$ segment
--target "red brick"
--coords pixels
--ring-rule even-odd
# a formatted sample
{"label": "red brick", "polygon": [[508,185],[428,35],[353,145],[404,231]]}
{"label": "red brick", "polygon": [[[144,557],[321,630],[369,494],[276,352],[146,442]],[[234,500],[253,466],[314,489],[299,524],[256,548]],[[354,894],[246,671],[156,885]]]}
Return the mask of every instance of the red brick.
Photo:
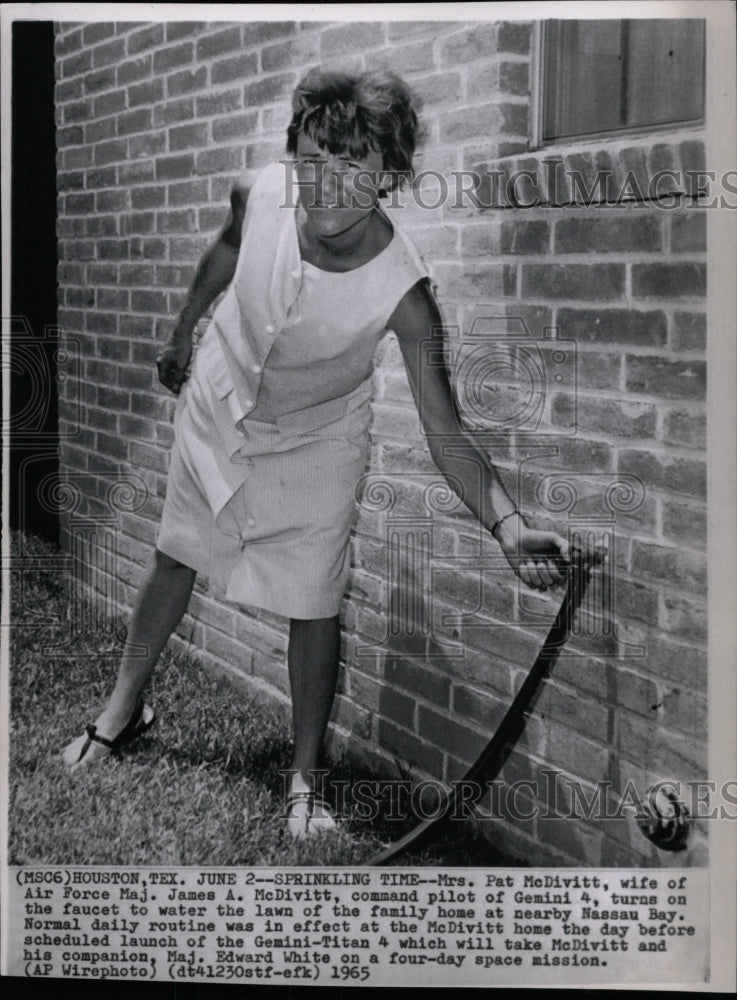
{"label": "red brick", "polygon": [[498,32],[497,39],[497,51],[524,54],[529,52],[531,36],[531,26],[525,23],[517,22],[503,22],[497,25]]}
{"label": "red brick", "polygon": [[[108,118],[86,124],[84,133],[85,137],[85,142],[91,145],[98,144],[102,140],[111,138],[117,134],[115,117]],[[97,155],[97,149],[94,154]]]}
{"label": "red brick", "polygon": [[704,313],[676,312],[673,318],[673,324],[672,345],[675,350],[689,350],[702,351],[706,349],[706,317]]}
{"label": "red brick", "polygon": [[498,698],[493,696],[486,692],[480,691],[464,686],[453,686],[453,710],[459,718],[472,720],[481,728],[491,732],[498,726],[508,706]]}
{"label": "red brick", "polygon": [[295,39],[267,46],[261,49],[261,64],[264,71],[271,72],[293,66],[317,61],[319,50],[319,32],[314,32],[308,35],[303,34]]}
{"label": "red brick", "polygon": [[196,204],[208,201],[209,195],[209,182],[206,180],[195,180],[182,183],[170,184],[167,188],[168,204],[173,206],[178,205],[183,205]]}
{"label": "red brick", "polygon": [[238,88],[210,95],[197,96],[196,101],[196,109],[197,117],[201,118],[230,112],[242,108],[242,90]]}
{"label": "red brick", "polygon": [[700,448],[706,448],[706,414],[697,414],[681,409],[666,410],[663,438],[668,443],[682,444]]}
{"label": "red brick", "polygon": [[425,72],[434,68],[435,64],[434,53],[434,44],[432,40],[425,40],[369,54],[366,59],[366,68],[370,71],[376,69],[388,69],[400,75]]}
{"label": "red brick", "polygon": [[620,472],[638,476],[649,488],[662,489],[699,498],[704,498],[706,489],[706,466],[704,461],[693,459],[678,458],[667,455],[660,455],[649,450],[625,449],[620,452],[618,466]]}
{"label": "red brick", "polygon": [[118,38],[110,41],[105,44],[95,47],[92,51],[92,60],[94,68],[104,67],[117,62],[124,57],[126,50],[125,39]]}
{"label": "red brick", "polygon": [[196,56],[197,60],[209,59],[227,52],[236,50],[241,47],[241,26],[233,26],[204,36],[197,40]]}
{"label": "red brick", "polygon": [[463,108],[439,115],[439,135],[442,142],[461,143],[473,137],[480,137],[500,131],[504,124],[504,111],[498,103],[490,103],[485,105]]}
{"label": "red brick", "polygon": [[205,22],[185,21],[168,22],[166,26],[166,42],[172,42],[184,38],[190,37],[208,29],[212,30],[211,26]]}
{"label": "red brick", "polygon": [[564,265],[540,264],[524,264],[522,271],[522,293],[525,298],[555,298],[593,300],[605,300],[621,297],[624,289],[624,269],[623,265],[607,264],[586,265],[582,264]]}
{"label": "red brick", "polygon": [[92,68],[92,59],[90,50],[78,52],[61,61],[60,65],[62,76],[65,78],[78,75],[86,72]]}
{"label": "red brick", "polygon": [[177,73],[171,74],[166,78],[167,86],[167,93],[168,97],[174,97],[182,94],[186,94],[201,90],[206,86],[207,80],[207,68],[203,66],[193,70],[185,70]]}
{"label": "red brick", "polygon": [[128,155],[133,159],[141,157],[151,157],[166,152],[166,134],[162,131],[157,131],[153,132],[145,132],[138,135],[132,135],[128,141]]}
{"label": "red brick", "polygon": [[84,131],[83,126],[75,125],[64,128],[57,129],[56,134],[56,139],[57,147],[61,148],[66,146],[79,145],[84,141]]}
{"label": "red brick", "polygon": [[102,313],[88,312],[86,318],[85,326],[90,333],[116,333],[118,328],[118,318],[116,313]]}
{"label": "red brick", "polygon": [[183,209],[178,211],[161,212],[157,213],[156,220],[156,230],[161,233],[178,232],[194,232],[197,228],[197,221],[194,209]]}
{"label": "red brick", "polygon": [[136,264],[123,264],[120,268],[120,281],[126,285],[151,285],[153,278],[153,269],[150,265]]}
{"label": "red brick", "polygon": [[616,690],[615,696],[617,705],[650,719],[657,719],[657,713],[659,701],[658,688],[652,679],[621,667],[615,670],[612,676],[615,678]]}
{"label": "red brick", "polygon": [[382,716],[411,731],[414,727],[415,700],[384,684],[381,690],[380,694],[378,711]]}
{"label": "red brick", "polygon": [[548,251],[550,228],[549,223],[538,220],[528,220],[526,221],[506,221],[502,223],[501,232],[501,252],[505,254],[544,254]]}
{"label": "red brick", "polygon": [[[122,288],[103,288],[97,288],[97,308],[104,309],[127,311],[129,304],[129,290]],[[127,360],[129,352],[129,345],[118,341],[100,340],[97,345],[102,356],[114,358],[120,360]]]}
{"label": "red brick", "polygon": [[499,64],[499,78],[498,82],[499,88],[502,93],[511,94],[519,96],[526,96],[529,92],[529,67],[527,62],[503,62]]}
{"label": "red brick", "polygon": [[692,736],[683,736],[654,727],[643,720],[623,715],[620,721],[618,744],[621,751],[637,760],[646,760],[653,771],[673,776],[681,780],[694,780],[702,777],[705,771],[706,757],[705,747],[697,743]]}
{"label": "red brick", "polygon": [[125,96],[125,92],[121,90],[116,90],[99,96],[94,99],[94,114],[96,118],[100,118],[117,113],[125,109],[126,105]]}
{"label": "red brick", "polygon": [[695,600],[678,595],[663,592],[663,616],[662,625],[665,631],[676,636],[680,635],[695,642],[707,642],[707,608],[703,601]]}
{"label": "red brick", "polygon": [[[139,161],[119,165],[117,169],[117,179],[120,184],[128,184],[133,185],[153,180],[155,175],[155,170],[153,162],[147,161]],[[112,183],[107,183],[99,186],[112,186]],[[132,201],[133,207],[136,207],[134,202]]]}
{"label": "red brick", "polygon": [[437,21],[424,21],[408,20],[406,21],[390,21],[388,24],[388,35],[389,41],[400,40],[416,34],[430,33],[437,34],[439,29],[447,27],[444,25],[441,26]]}
{"label": "red brick", "polygon": [[694,251],[706,251],[706,215],[701,211],[684,214],[671,215],[671,251],[675,252]]}
{"label": "red brick", "polygon": [[296,26],[295,22],[287,21],[266,21],[262,22],[254,21],[243,25],[243,45],[247,47],[290,35],[294,33]]}
{"label": "red brick", "polygon": [[154,126],[163,126],[175,124],[181,122],[188,121],[195,117],[194,104],[194,99],[185,97],[176,99],[154,107],[153,116]]}
{"label": "red brick", "polygon": [[194,153],[175,156],[157,158],[156,163],[156,180],[168,180],[189,177],[194,173]]}
{"label": "red brick", "polygon": [[419,705],[419,735],[434,745],[462,760],[473,761],[485,744],[486,740],[484,736],[469,729],[450,718],[443,716],[424,705]]}
{"label": "red brick", "polygon": [[107,22],[97,22],[83,27],[83,41],[85,46],[89,46],[115,35],[115,28],[114,24]]}
{"label": "red brick", "polygon": [[378,718],[378,738],[379,744],[391,753],[404,760],[419,767],[425,772],[436,775],[442,774],[443,754],[431,743],[419,739],[405,730],[394,725],[384,718]]}
{"label": "red brick", "polygon": [[647,579],[661,580],[675,586],[679,586],[695,592],[704,592],[707,578],[706,559],[703,554],[676,547],[671,548],[643,542],[636,539],[633,542],[632,569],[633,573]]}
{"label": "red brick", "polygon": [[250,135],[256,133],[258,121],[258,114],[256,111],[237,116],[231,115],[219,119],[215,119],[212,123],[213,141],[220,142]]}
{"label": "red brick", "polygon": [[164,41],[164,23],[158,23],[135,32],[129,35],[127,39],[128,49],[129,55],[137,53],[160,44]]}
{"label": "red brick", "polygon": [[691,733],[703,739],[708,729],[708,717],[706,700],[702,697],[695,696],[693,692],[675,689],[666,691],[663,697],[661,714],[663,724],[680,732]]}
{"label": "red brick", "polygon": [[203,146],[207,144],[209,140],[209,128],[207,123],[203,122],[198,122],[168,129],[169,150],[173,152],[180,150],[184,150],[199,146]]}
{"label": "red brick", "polygon": [[142,107],[128,113],[117,115],[117,134],[121,136],[136,132],[146,131],[152,127],[152,111],[150,108]]}
{"label": "red brick", "polygon": [[128,443],[121,438],[98,432],[96,436],[96,449],[104,456],[110,456],[115,458],[124,459],[128,459]]}
{"label": "red brick", "polygon": [[131,108],[144,104],[152,104],[157,101],[161,101],[164,96],[164,83],[162,78],[154,78],[154,79],[129,86],[127,89],[128,95],[128,103]]}
{"label": "red brick", "polygon": [[93,102],[87,99],[66,104],[63,108],[63,120],[65,124],[86,120],[92,116],[93,112]]}
{"label": "red brick", "polygon": [[169,47],[159,50],[154,53],[153,60],[154,72],[160,74],[166,73],[169,70],[180,67],[192,62],[194,57],[194,46],[192,42],[186,42],[179,45]]}
{"label": "red brick", "polygon": [[650,346],[660,346],[665,344],[667,336],[665,314],[660,311],[640,311],[620,309],[602,309],[592,310],[563,308],[558,311],[557,320],[561,337],[573,339],[579,342],[610,343],[631,343]]}
{"label": "red brick", "polygon": [[693,544],[700,548],[704,546],[706,541],[706,512],[703,506],[699,507],[669,499],[663,503],[663,534],[666,539],[678,543],[684,538],[689,538]]}
{"label": "red brick", "polygon": [[605,217],[568,219],[558,222],[555,229],[555,253],[607,253],[645,251],[657,251],[661,249],[660,217],[654,216],[642,216],[626,218],[612,217],[610,212]]}
{"label": "red brick", "polygon": [[94,94],[104,90],[108,90],[115,86],[115,71],[114,67],[108,67],[100,70],[95,70],[84,77],[84,86],[85,94]]}
{"label": "red brick", "polygon": [[90,282],[97,285],[103,284],[118,285],[118,270],[116,265],[104,264],[89,264],[87,272],[87,277]]}
{"label": "red brick", "polygon": [[119,64],[117,68],[117,76],[116,80],[119,87],[138,81],[150,75],[152,71],[153,57],[149,54]]}
{"label": "red brick", "polygon": [[258,63],[257,56],[253,53],[240,53],[239,55],[220,60],[212,65],[211,72],[211,79],[213,84],[220,84],[237,80],[241,81],[253,76],[258,72]]}
{"label": "red brick", "polygon": [[139,213],[134,213],[123,216],[121,220],[121,230],[123,235],[134,235],[148,234],[153,231],[155,222],[155,217],[153,212],[143,212]]}
{"label": "red brick", "polygon": [[485,24],[481,23],[451,36],[442,42],[440,46],[440,57],[443,65],[452,67],[462,63],[482,58],[488,58],[496,54],[497,48],[497,25],[493,23]]}
{"label": "red brick", "polygon": [[191,236],[187,237],[174,237],[170,238],[170,256],[172,261],[187,260],[191,260],[198,261],[210,243],[210,239],[208,236],[202,237]]}
{"label": "red brick", "polygon": [[654,356],[642,356],[626,355],[626,389],[631,392],[642,393],[659,397],[701,399],[705,398],[706,384],[706,372],[705,363],[698,361],[672,361],[666,358]]}
{"label": "red brick", "polygon": [[57,58],[78,50],[82,47],[82,33],[83,29],[81,27],[75,30],[70,30],[65,26],[57,30],[54,43],[54,53]]}
{"label": "red brick", "polygon": [[679,264],[663,263],[665,264],[632,264],[632,293],[635,298],[666,298],[670,299],[689,298],[703,298],[706,293],[706,269],[704,264],[697,263]]}
{"label": "red brick", "polygon": [[449,703],[450,682],[447,677],[426,668],[415,660],[407,660],[392,656],[387,658],[384,670],[384,679],[387,684],[409,691],[425,700],[429,700],[441,707],[448,707]]}
{"label": "red brick", "polygon": [[84,214],[93,211],[95,197],[93,192],[70,194],[65,198],[65,211],[70,214]]}
{"label": "red brick", "polygon": [[243,151],[240,146],[212,149],[197,154],[195,162],[195,169],[198,174],[209,174],[219,172],[236,172],[243,168]]}
{"label": "red brick", "polygon": [[57,175],[57,190],[60,192],[71,190],[79,190],[85,188],[85,175],[83,171],[71,171],[61,173]]}
{"label": "red brick", "polygon": [[320,33],[320,55],[322,59],[354,53],[362,53],[368,49],[380,46],[384,40],[384,26],[379,22],[355,22],[334,27],[328,27]]}
{"label": "red brick", "polygon": [[654,437],[657,424],[657,409],[653,404],[635,403],[611,399],[598,399],[579,397],[575,410],[573,404],[574,400],[571,396],[559,394],[553,400],[551,406],[551,421],[554,425],[572,428],[577,425],[582,431],[593,431],[620,437],[650,438]]}
{"label": "red brick", "polygon": [[291,94],[295,80],[293,73],[285,73],[244,85],[244,105],[249,106],[260,106],[282,100]]}
{"label": "red brick", "polygon": [[166,309],[166,294],[160,291],[140,290],[133,290],[131,297],[131,307],[133,311],[163,313]]}
{"label": "red brick", "polygon": [[[134,441],[129,443],[130,460],[133,465],[141,466],[144,468],[166,473],[168,465],[168,458],[166,454],[159,449],[152,447],[141,442]],[[153,376],[152,376],[146,385],[142,385],[141,388],[146,388],[150,386]]]}
{"label": "red brick", "polygon": [[88,216],[85,220],[85,234],[89,236],[120,236],[118,218],[114,216]]}
{"label": "red brick", "polygon": [[501,265],[495,264],[438,264],[434,269],[434,276],[441,294],[450,298],[464,300],[468,297],[488,300],[504,293],[503,272]]}
{"label": "red brick", "polygon": [[131,189],[131,203],[133,208],[137,209],[153,207],[160,207],[166,203],[166,194],[167,188],[163,185],[151,186],[135,188]]}
{"label": "red brick", "polygon": [[115,240],[109,239],[107,240],[101,240],[98,244],[98,259],[103,260],[124,260],[128,258],[129,250],[129,244],[127,240]]}

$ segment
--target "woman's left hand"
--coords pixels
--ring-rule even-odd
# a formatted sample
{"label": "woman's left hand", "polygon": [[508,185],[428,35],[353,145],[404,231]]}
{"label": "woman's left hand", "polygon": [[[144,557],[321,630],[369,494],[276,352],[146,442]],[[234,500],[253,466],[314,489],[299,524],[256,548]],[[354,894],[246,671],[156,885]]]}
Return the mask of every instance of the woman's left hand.
{"label": "woman's left hand", "polygon": [[498,541],[510,565],[525,584],[535,589],[543,591],[566,582],[569,551],[568,542],[556,532],[535,530],[524,524],[521,518],[514,518],[511,522],[505,523],[499,533]]}

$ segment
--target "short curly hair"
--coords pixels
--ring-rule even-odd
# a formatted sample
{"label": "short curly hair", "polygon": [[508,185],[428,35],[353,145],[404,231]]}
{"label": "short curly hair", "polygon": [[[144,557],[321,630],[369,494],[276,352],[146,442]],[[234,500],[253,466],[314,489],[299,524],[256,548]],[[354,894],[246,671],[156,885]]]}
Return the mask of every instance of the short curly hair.
{"label": "short curly hair", "polygon": [[296,155],[299,134],[303,132],[321,147],[334,155],[345,152],[358,159],[363,159],[371,149],[382,154],[384,170],[391,174],[391,188],[414,176],[413,158],[419,134],[418,101],[404,81],[394,74],[386,71],[356,75],[312,69],[298,84],[292,98],[293,115],[287,130],[287,153]]}

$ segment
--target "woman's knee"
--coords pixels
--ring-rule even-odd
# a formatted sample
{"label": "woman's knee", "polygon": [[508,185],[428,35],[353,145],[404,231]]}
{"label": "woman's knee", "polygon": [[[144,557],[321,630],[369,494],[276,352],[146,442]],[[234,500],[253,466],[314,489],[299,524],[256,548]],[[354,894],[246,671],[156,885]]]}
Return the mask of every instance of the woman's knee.
{"label": "woman's knee", "polygon": [[187,571],[194,575],[195,571],[178,560],[166,554],[157,548],[154,552],[153,558],[153,562],[155,569],[163,572],[182,571]]}

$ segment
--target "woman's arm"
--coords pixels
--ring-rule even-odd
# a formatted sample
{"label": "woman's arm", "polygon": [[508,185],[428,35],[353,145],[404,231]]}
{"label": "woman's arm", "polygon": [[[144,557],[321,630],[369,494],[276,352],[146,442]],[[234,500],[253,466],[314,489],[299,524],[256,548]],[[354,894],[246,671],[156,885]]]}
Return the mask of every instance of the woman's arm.
{"label": "woman's arm", "polygon": [[184,305],[175,321],[171,334],[157,356],[157,364],[161,383],[178,395],[184,381],[192,350],[192,335],[197,323],[218,295],[227,288],[234,275],[241,241],[242,228],[248,197],[253,179],[252,174],[243,174],[235,183],[230,196],[231,208],[226,222],[214,243],[208,249],[199,262]]}
{"label": "woman's arm", "polygon": [[434,462],[451,485],[461,483],[464,502],[496,539],[510,564],[526,584],[543,589],[565,580],[561,565],[568,555],[567,541],[555,533],[531,530],[518,513],[488,455],[460,423],[445,365],[437,362],[429,363],[429,357],[443,356],[442,322],[438,308],[427,282],[423,281],[414,286],[399,303],[387,325],[397,336],[413,394]]}

